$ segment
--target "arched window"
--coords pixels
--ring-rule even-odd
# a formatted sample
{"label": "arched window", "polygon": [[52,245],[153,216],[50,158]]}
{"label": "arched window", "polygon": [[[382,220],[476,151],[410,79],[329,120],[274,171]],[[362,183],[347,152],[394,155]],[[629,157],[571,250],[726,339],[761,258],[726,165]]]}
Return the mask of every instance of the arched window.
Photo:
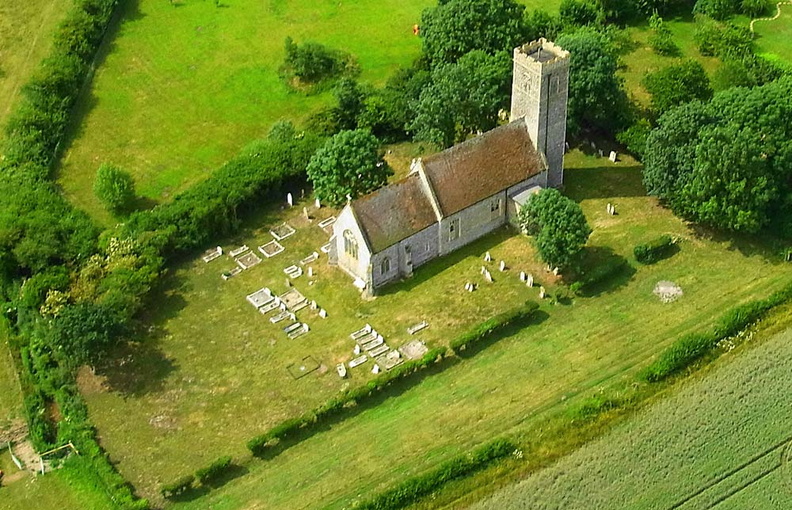
{"label": "arched window", "polygon": [[358,259],[358,245],[353,233],[349,230],[345,230],[343,234],[344,240],[344,252],[353,258]]}
{"label": "arched window", "polygon": [[389,272],[391,268],[390,264],[390,260],[388,257],[384,257],[381,263],[381,274],[385,275]]}

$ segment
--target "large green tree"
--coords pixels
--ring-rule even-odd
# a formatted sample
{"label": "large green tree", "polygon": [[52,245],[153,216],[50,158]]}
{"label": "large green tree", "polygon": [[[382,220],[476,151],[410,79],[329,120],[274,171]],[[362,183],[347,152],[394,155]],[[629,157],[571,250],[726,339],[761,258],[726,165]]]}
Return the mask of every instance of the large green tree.
{"label": "large green tree", "polygon": [[510,50],[523,42],[525,30],[523,23],[524,6],[513,0],[443,0],[435,7],[427,9],[422,13],[420,31],[425,54],[433,64],[454,62],[472,50],[482,50],[488,53]]}
{"label": "large green tree", "polygon": [[625,126],[629,102],[623,86],[623,80],[617,76],[618,59],[614,48],[608,37],[592,29],[584,28],[568,34],[562,34],[555,42],[570,53],[569,90],[567,123],[568,131],[573,136],[584,128],[613,133]]}
{"label": "large green tree", "polygon": [[719,93],[709,102],[692,102],[671,110],[659,119],[658,126],[647,138],[644,179],[648,192],[661,198],[676,213],[688,219],[725,230],[755,232],[773,224],[792,233],[792,78],[785,78],[774,83],[752,89],[736,88]]}
{"label": "large green tree", "polygon": [[354,198],[372,191],[386,184],[388,178],[393,172],[380,155],[378,140],[368,130],[343,130],[331,138],[312,157],[307,167],[307,173],[317,196],[323,201],[336,206],[344,204],[348,197]]}
{"label": "large green tree", "polygon": [[657,114],[661,114],[674,107],[693,100],[709,100],[713,94],[708,77],[700,63],[694,60],[688,60],[679,64],[669,66],[646,75],[643,80],[643,85],[650,94],[652,107]]}
{"label": "large green tree", "polygon": [[549,188],[541,191],[530,199],[520,210],[518,214],[518,221],[522,229],[529,234],[534,236],[537,250],[542,260],[550,266],[565,269],[572,268],[577,264],[579,256],[589,237],[591,230],[579,205],[555,189]]}
{"label": "large green tree", "polygon": [[436,67],[432,73],[431,84],[423,90],[414,106],[414,118],[409,126],[416,140],[431,142],[446,147],[463,140],[471,133],[478,131],[487,131],[497,126],[499,110],[508,108],[511,82],[511,60],[507,52],[499,52],[494,55],[489,55],[478,49],[469,53],[453,64],[447,64]]}

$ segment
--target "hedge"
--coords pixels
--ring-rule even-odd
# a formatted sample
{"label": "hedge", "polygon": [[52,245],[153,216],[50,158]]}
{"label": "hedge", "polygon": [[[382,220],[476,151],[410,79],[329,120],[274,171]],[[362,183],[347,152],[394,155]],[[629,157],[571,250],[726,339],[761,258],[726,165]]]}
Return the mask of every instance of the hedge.
{"label": "hedge", "polygon": [[516,450],[516,446],[511,442],[501,438],[490,442],[468,454],[458,456],[445,462],[435,469],[427,473],[409,478],[396,486],[378,494],[354,507],[359,510],[397,510],[417,502],[420,498],[430,494],[449,482],[469,475],[487,467],[496,461],[510,455]]}
{"label": "hedge", "polygon": [[689,334],[682,337],[661,353],[659,357],[642,371],[638,377],[648,382],[658,382],[687,367],[713,349],[720,340],[734,336],[742,331],[751,324],[762,318],[765,314],[775,307],[792,300],[792,284],[777,292],[767,298],[740,305],[726,312],[716,323],[711,332]]}
{"label": "hedge", "polygon": [[634,247],[634,255],[637,261],[646,264],[651,264],[660,260],[669,254],[674,244],[673,238],[669,235],[663,235],[646,243],[640,244]]}
{"label": "hedge", "polygon": [[618,257],[613,257],[599,264],[590,270],[582,274],[578,280],[570,285],[570,291],[576,294],[579,294],[588,288],[607,281],[626,268],[628,264],[624,258]]}
{"label": "hedge", "polygon": [[457,353],[465,350],[467,346],[481,341],[487,338],[492,334],[508,326],[517,322],[531,317],[539,307],[535,302],[529,301],[522,305],[495,316],[485,321],[469,331],[452,340],[449,345],[452,350]]}
{"label": "hedge", "polygon": [[230,456],[224,456],[219,458],[206,467],[197,470],[194,477],[202,484],[206,484],[216,479],[224,474],[231,467],[232,459]]}
{"label": "hedge", "polygon": [[192,489],[195,476],[191,474],[180,478],[172,483],[162,485],[160,489],[161,495],[166,498],[172,498],[177,497]]}
{"label": "hedge", "polygon": [[429,351],[420,359],[406,362],[381,375],[364,385],[344,391],[338,396],[326,402],[317,408],[299,417],[285,420],[265,433],[255,437],[249,441],[246,446],[255,455],[263,455],[266,450],[279,442],[292,436],[302,430],[306,431],[311,427],[337,414],[346,408],[354,405],[378,393],[395,381],[405,378],[415,373],[442,361],[447,353],[447,348],[440,347]]}

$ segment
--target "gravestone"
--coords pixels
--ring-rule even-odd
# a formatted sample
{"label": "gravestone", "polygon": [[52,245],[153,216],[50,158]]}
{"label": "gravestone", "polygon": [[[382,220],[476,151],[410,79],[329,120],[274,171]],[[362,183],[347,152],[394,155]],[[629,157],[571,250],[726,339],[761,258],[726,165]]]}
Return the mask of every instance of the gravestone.
{"label": "gravestone", "polygon": [[372,373],[374,374],[378,374],[380,373],[380,369],[379,365],[375,364],[372,369]]}
{"label": "gravestone", "polygon": [[490,262],[492,259],[491,255],[489,251],[487,251],[484,258],[485,262]]}
{"label": "gravestone", "polygon": [[599,157],[602,158],[604,157],[604,151],[601,149],[599,149],[598,152]]}
{"label": "gravestone", "polygon": [[310,304],[310,309],[312,310],[316,310],[318,307],[317,302],[314,300],[312,300]]}
{"label": "gravestone", "polygon": [[308,273],[308,277],[313,277],[313,269],[314,268],[310,267],[308,269],[307,275]]}
{"label": "gravestone", "polygon": [[292,207],[293,205],[293,197],[291,193],[287,193],[287,203],[289,207]]}
{"label": "gravestone", "polygon": [[546,295],[546,294],[545,290],[543,286],[540,286],[539,294],[539,298],[542,299],[544,299]]}
{"label": "gravestone", "polygon": [[617,155],[616,151],[611,151],[609,157],[610,161],[614,163],[618,162],[617,161]]}
{"label": "gravestone", "polygon": [[526,273],[523,271],[521,271],[519,277],[521,282],[526,282]]}
{"label": "gravestone", "polygon": [[530,274],[526,276],[526,285],[529,287],[533,287],[534,281],[534,279],[532,275]]}
{"label": "gravestone", "polygon": [[309,220],[310,218],[307,207],[303,207],[303,215],[306,220]]}
{"label": "gravestone", "polygon": [[319,316],[324,319],[325,318],[327,318],[327,314],[326,310],[322,308],[322,309],[319,310]]}
{"label": "gravestone", "polygon": [[315,206],[317,209],[321,208],[321,203],[319,198],[316,198],[315,201]]}
{"label": "gravestone", "polygon": [[485,278],[488,282],[493,283],[493,279],[490,272],[487,270],[485,270],[484,275]]}
{"label": "gravestone", "polygon": [[361,351],[361,350],[360,346],[356,344],[353,351],[354,355],[359,355]]}
{"label": "gravestone", "polygon": [[502,272],[506,270],[506,266],[505,261],[501,260],[499,266],[499,270]]}

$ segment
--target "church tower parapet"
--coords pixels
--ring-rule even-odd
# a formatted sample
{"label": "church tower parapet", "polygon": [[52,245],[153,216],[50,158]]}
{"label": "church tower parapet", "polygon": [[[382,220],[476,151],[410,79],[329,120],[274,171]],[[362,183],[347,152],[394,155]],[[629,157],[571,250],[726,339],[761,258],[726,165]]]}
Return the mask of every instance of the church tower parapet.
{"label": "church tower parapet", "polygon": [[515,48],[513,56],[513,78],[511,112],[511,121],[524,117],[530,135],[538,150],[545,155],[548,166],[548,185],[559,188],[563,183],[563,161],[565,146],[569,69],[569,52],[542,37],[541,39]]}

